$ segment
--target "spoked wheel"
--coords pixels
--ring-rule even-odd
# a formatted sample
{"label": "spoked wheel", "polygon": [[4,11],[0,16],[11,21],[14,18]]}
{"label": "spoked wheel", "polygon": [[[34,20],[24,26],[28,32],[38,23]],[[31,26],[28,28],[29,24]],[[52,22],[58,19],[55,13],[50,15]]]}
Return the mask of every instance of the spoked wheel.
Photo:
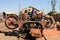
{"label": "spoked wheel", "polygon": [[14,29],[18,27],[19,27],[18,22],[18,18],[15,14],[15,16],[11,15],[12,16],[8,16],[5,22],[6,27],[10,29]]}
{"label": "spoked wheel", "polygon": [[52,28],[54,26],[55,22],[54,18],[52,16],[46,15],[45,14],[45,18],[44,18],[46,22],[46,26],[45,24],[46,28]]}

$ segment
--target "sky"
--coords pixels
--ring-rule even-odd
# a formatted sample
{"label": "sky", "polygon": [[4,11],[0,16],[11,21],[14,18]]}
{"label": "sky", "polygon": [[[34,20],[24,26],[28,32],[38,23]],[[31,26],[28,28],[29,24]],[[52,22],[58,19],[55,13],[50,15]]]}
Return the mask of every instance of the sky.
{"label": "sky", "polygon": [[[38,9],[39,10],[44,10],[44,11],[46,14],[51,11],[52,7],[51,9],[51,0],[0,0],[0,12],[7,11],[17,12],[15,13],[18,14],[19,14],[19,3],[20,5],[20,10],[21,10],[26,7],[31,6],[32,6]],[[56,0],[56,11],[59,11],[60,1],[60,0]]]}

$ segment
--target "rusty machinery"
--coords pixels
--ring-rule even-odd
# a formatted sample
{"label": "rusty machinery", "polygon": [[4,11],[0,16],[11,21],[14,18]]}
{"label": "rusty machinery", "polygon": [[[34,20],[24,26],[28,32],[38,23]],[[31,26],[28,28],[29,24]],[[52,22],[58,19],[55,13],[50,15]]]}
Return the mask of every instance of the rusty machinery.
{"label": "rusty machinery", "polygon": [[18,27],[19,27],[17,21],[19,20],[17,15],[12,15],[14,14],[7,16],[5,23],[6,27],[8,27],[10,29],[14,29]]}
{"label": "rusty machinery", "polygon": [[[17,36],[18,38],[21,37],[21,38],[28,39],[28,40],[34,40],[36,38],[42,36],[45,38],[45,40],[48,40],[44,37],[44,35],[43,35],[43,29],[46,28],[45,26],[47,25],[49,25],[49,27],[50,27],[54,25],[54,22],[55,22],[54,19],[52,16],[49,16],[49,15],[39,15],[39,16],[42,16],[40,17],[41,18],[41,20],[26,20],[27,17],[26,17],[26,15],[22,15],[23,18],[22,19],[25,17],[25,19],[21,21],[19,21],[19,17],[16,15],[13,14],[13,15],[9,15],[9,16],[8,15],[5,22],[5,24],[7,28],[12,30],[11,32],[9,31],[9,32],[0,32],[0,33],[5,33],[6,35],[10,35],[10,36]],[[18,28],[18,30],[14,30]],[[39,19],[39,18],[36,18],[36,19]],[[34,16],[35,17],[35,15]],[[44,22],[46,22],[44,23]],[[35,31],[37,31],[35,32]],[[30,37],[32,37],[30,38]],[[32,19],[32,18],[31,18]],[[32,38],[32,39],[31,39]]]}
{"label": "rusty machinery", "polygon": [[57,28],[57,30],[60,30],[60,13],[55,14],[51,15],[54,17]]}

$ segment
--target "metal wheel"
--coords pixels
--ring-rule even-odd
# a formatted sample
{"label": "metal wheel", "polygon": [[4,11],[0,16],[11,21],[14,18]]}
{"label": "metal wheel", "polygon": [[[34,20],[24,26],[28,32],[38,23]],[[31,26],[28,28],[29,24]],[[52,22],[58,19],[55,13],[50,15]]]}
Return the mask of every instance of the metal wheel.
{"label": "metal wheel", "polygon": [[19,27],[18,22],[19,19],[18,18],[16,15],[12,15],[8,16],[5,22],[6,27],[10,29],[14,29],[18,27]]}
{"label": "metal wheel", "polygon": [[46,21],[46,26],[45,24],[46,28],[50,28],[54,26],[55,22],[54,17],[53,16],[45,15],[44,18],[45,16],[44,20]]}

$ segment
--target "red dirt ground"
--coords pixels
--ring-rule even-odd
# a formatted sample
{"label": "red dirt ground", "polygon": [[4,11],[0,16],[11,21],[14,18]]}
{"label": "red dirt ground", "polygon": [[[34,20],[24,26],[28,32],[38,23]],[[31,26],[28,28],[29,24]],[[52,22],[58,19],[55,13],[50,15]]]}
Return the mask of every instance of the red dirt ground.
{"label": "red dirt ground", "polygon": [[[43,33],[47,40],[60,40],[60,31],[56,31],[58,30],[55,28],[53,29],[44,29]],[[11,36],[4,36],[4,34],[0,33],[0,40],[17,40],[17,37]],[[5,28],[4,23],[0,23],[0,30],[2,30],[2,28],[5,29],[4,26]],[[46,40],[42,37],[38,38],[36,39],[38,40]],[[21,40],[21,39],[20,38],[20,40]]]}

